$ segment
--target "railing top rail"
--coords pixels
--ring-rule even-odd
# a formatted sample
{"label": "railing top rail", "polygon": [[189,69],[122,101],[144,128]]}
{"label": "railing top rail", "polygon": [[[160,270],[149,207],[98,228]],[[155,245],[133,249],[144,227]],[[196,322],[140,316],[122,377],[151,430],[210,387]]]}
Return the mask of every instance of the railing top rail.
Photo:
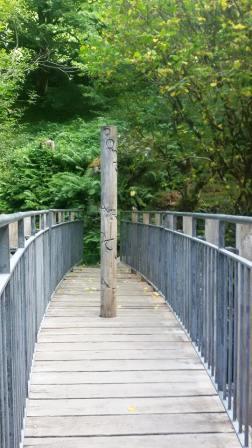
{"label": "railing top rail", "polygon": [[48,211],[57,212],[83,212],[83,209],[81,208],[71,208],[69,209],[51,209]]}
{"label": "railing top rail", "polygon": [[[252,217],[250,216],[229,215],[227,214],[216,214],[212,213],[184,212],[173,211],[159,210],[154,211],[152,210],[143,210],[141,211],[133,211],[133,213],[139,214],[148,213],[152,214],[156,213],[164,215],[185,216],[192,217],[198,219],[210,219],[228,222],[233,223],[248,224],[252,224]],[[132,213],[132,209],[127,211],[123,211],[120,213]]]}
{"label": "railing top rail", "polygon": [[79,212],[84,211],[81,209],[48,209],[44,210],[30,211],[24,212],[20,212],[9,214],[0,214],[0,228],[5,226],[16,222],[22,219],[29,217],[42,215],[51,212]]}
{"label": "railing top rail", "polygon": [[[235,261],[242,264],[250,269],[252,269],[252,261],[239,255],[239,254],[232,252],[229,250],[223,247],[219,247],[209,242],[191,235],[181,233],[181,232],[176,230],[167,228],[163,228],[164,232],[169,232],[175,235],[177,235],[181,237],[186,238],[191,240],[218,251],[218,252]],[[154,224],[147,223],[149,224],[144,224],[148,227],[153,228],[158,227]],[[130,220],[126,220],[124,221],[125,223],[134,224]],[[143,223],[142,223],[138,223],[136,224],[143,225]]]}

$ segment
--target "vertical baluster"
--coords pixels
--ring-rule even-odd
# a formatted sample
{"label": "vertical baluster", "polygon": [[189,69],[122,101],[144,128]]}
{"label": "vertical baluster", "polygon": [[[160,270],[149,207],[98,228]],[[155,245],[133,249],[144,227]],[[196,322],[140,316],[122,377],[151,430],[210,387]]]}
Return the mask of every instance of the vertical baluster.
{"label": "vertical baluster", "polygon": [[224,316],[223,323],[223,362],[222,383],[223,397],[225,401],[227,394],[227,372],[228,350],[228,335],[227,331],[228,321],[228,285],[229,277],[230,273],[228,267],[228,261],[226,256],[224,256],[223,259],[224,266],[223,271],[223,318]]}
{"label": "vertical baluster", "polygon": [[239,284],[238,293],[238,367],[237,371],[238,381],[238,391],[237,398],[238,412],[239,432],[242,433],[243,413],[243,367],[244,369],[243,362],[243,351],[244,347],[243,338],[243,330],[242,326],[243,322],[243,308],[244,286],[244,267],[240,262],[239,267],[239,272],[238,277]]}
{"label": "vertical baluster", "polygon": [[240,276],[239,272],[240,270],[240,264],[236,262],[235,266],[234,279],[235,277],[234,284],[234,361],[233,382],[233,386],[234,390],[233,395],[233,418],[234,422],[237,418],[238,412],[238,355],[238,302],[240,282],[239,280]]}
{"label": "vertical baluster", "polygon": [[229,274],[228,279],[228,372],[227,376],[228,386],[228,409],[231,410],[232,398],[233,364],[234,363],[233,348],[234,324],[234,297],[233,290],[234,284],[233,286],[234,276],[234,261],[230,259],[228,261],[228,270]]}
{"label": "vertical baluster", "polygon": [[245,443],[245,447],[249,447],[249,422],[250,414],[249,416],[251,398],[250,396],[251,392],[250,387],[251,387],[250,383],[251,355],[251,327],[250,329],[251,321],[251,272],[249,267],[245,267],[244,298],[244,322],[243,326],[244,336],[244,348],[245,346],[244,355],[244,362],[245,366],[244,371],[244,421]]}

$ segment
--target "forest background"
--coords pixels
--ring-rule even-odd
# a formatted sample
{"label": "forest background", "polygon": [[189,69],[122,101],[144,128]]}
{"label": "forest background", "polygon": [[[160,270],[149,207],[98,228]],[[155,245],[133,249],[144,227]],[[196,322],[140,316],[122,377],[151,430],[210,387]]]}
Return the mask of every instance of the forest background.
{"label": "forest background", "polygon": [[251,81],[252,51],[252,0],[4,0],[0,0],[0,213],[34,209],[74,207],[84,207],[86,217],[85,246],[85,262],[96,263],[99,253],[100,151],[100,125],[115,124],[119,127],[119,209],[124,210],[134,207],[140,209],[173,209],[245,214],[252,214],[252,85]]}

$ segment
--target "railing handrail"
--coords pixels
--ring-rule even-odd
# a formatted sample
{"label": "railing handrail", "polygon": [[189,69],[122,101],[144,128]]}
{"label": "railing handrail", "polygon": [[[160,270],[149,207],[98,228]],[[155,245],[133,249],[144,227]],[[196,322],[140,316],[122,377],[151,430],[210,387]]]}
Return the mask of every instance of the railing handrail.
{"label": "railing handrail", "polygon": [[[209,243],[213,243],[216,247],[228,249],[235,252],[243,258],[252,261],[252,217],[220,214],[196,213],[169,211],[143,211],[133,210],[131,211],[121,212],[121,220],[129,219],[129,215],[133,223],[155,224],[157,226],[181,232],[186,235],[203,238]],[[182,217],[182,220],[177,219]]]}
{"label": "railing handrail", "polygon": [[[185,234],[183,234],[184,237],[196,242],[200,243],[210,248],[216,249],[221,253],[234,260],[241,263],[247,267],[252,269],[252,261],[248,260],[248,259],[243,257],[238,254],[234,253],[230,251],[225,248],[219,247],[209,242],[197,237]],[[164,228],[163,230],[174,234],[181,235],[181,231],[171,230],[173,229]],[[164,227],[153,224],[135,223],[138,224],[145,225],[149,227]],[[131,222],[130,220],[122,220],[122,222],[128,223],[132,223]]]}
{"label": "railing handrail", "polygon": [[82,209],[46,209],[44,210],[30,211],[13,213],[9,214],[0,214],[0,227],[3,227],[9,224],[11,224],[25,218],[34,216],[38,216],[50,213],[51,212],[64,212],[68,213],[77,212],[81,212],[84,210]]}
{"label": "railing handrail", "polygon": [[123,214],[130,213],[140,214],[141,215],[145,213],[153,214],[168,215],[181,216],[181,217],[185,216],[194,218],[199,219],[210,219],[222,221],[231,223],[252,224],[252,217],[250,216],[231,215],[227,214],[210,213],[192,212],[175,211],[165,210],[128,210],[120,212]]}
{"label": "railing handrail", "polygon": [[[239,254],[233,252],[222,245],[209,242],[209,228],[206,234],[206,240],[192,235],[192,226],[188,224],[188,217],[183,222],[183,231],[176,230],[176,223],[155,219],[155,224],[150,223],[150,212],[143,212],[143,220],[137,219],[132,211],[132,221],[124,217],[121,221],[121,260],[146,279],[163,295],[171,308],[190,336],[215,384],[222,400],[232,419],[243,446],[248,448],[250,428],[252,424],[252,405],[250,393],[252,384],[251,365],[252,331],[251,321],[252,315],[252,228],[251,224],[243,226],[240,222],[236,224],[236,229],[243,232],[239,237]],[[220,226],[215,220],[212,229],[218,234]],[[191,234],[184,232],[188,229]]]}
{"label": "railing handrail", "polygon": [[66,273],[77,263],[81,262],[83,250],[83,209],[51,209],[16,213],[0,216],[0,376],[1,380],[0,395],[1,410],[0,415],[0,446],[7,448],[18,448],[20,445],[28,383],[33,356],[34,346],[42,319],[53,292]]}

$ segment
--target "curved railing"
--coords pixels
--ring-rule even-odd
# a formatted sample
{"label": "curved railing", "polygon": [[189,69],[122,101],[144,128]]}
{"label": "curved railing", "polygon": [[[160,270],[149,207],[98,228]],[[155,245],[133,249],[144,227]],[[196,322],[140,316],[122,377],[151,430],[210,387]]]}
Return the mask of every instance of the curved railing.
{"label": "curved railing", "polygon": [[[121,260],[143,276],[161,292],[190,336],[203,359],[207,368],[215,383],[221,397],[235,424],[236,429],[241,437],[243,445],[247,448],[249,441],[249,428],[252,419],[251,392],[251,357],[252,341],[251,321],[252,263],[244,256],[252,256],[252,218],[218,215],[172,213],[140,213],[134,212],[132,218],[124,214],[121,223]],[[236,227],[235,248],[225,247],[225,228],[232,222]],[[201,236],[197,236],[197,219],[205,220],[201,226]],[[180,231],[176,227],[176,218],[182,216],[183,220]]]}
{"label": "curved railing", "polygon": [[57,285],[68,270],[82,259],[83,245],[83,225],[80,211],[72,210],[45,210],[33,212],[18,213],[10,215],[0,215],[0,444],[1,448],[15,448],[19,446],[21,438],[29,378],[36,339],[40,324],[51,296]]}

